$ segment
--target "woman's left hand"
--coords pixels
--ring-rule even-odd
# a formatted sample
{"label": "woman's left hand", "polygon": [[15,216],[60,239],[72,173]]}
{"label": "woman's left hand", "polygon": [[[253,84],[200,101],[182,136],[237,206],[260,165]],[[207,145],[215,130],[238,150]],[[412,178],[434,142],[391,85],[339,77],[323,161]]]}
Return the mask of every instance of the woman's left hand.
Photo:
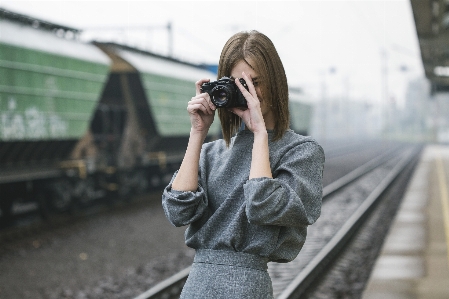
{"label": "woman's left hand", "polygon": [[249,91],[245,89],[238,79],[239,78],[235,79],[236,84],[244,96],[247,102],[248,108],[230,108],[229,110],[240,117],[244,122],[247,128],[254,133],[261,132],[266,132],[266,128],[261,108],[261,103],[258,97],[250,75],[246,75],[243,71],[242,76],[248,86]]}

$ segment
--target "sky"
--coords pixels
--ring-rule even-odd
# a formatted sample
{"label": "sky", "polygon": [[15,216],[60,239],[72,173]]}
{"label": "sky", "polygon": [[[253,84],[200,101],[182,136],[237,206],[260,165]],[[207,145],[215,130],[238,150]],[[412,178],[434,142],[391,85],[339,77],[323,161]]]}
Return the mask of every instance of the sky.
{"label": "sky", "polygon": [[221,50],[228,38],[238,31],[255,29],[267,35],[273,42],[283,62],[289,84],[303,89],[305,93],[318,100],[324,98],[346,98],[378,104],[384,103],[386,98],[395,100],[399,106],[403,105],[408,81],[424,75],[411,7],[409,0],[377,0],[241,1],[133,1],[67,0],[63,1],[23,0],[0,0],[0,7],[55,23],[82,29],[81,39],[85,41],[96,40],[117,42],[166,55],[170,54],[169,37],[166,25],[172,23],[172,55],[176,58],[191,62],[217,64]]}

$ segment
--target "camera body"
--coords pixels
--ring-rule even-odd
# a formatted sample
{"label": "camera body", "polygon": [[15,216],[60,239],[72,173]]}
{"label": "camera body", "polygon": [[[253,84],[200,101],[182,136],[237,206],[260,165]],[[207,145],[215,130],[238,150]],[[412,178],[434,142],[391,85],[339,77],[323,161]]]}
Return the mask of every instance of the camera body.
{"label": "camera body", "polygon": [[[201,92],[207,92],[210,96],[211,100],[217,108],[247,107],[247,103],[245,98],[240,90],[236,84],[235,81],[227,77],[223,77],[216,81],[205,83],[201,86]],[[244,79],[240,78],[239,81],[248,91],[248,87]]]}

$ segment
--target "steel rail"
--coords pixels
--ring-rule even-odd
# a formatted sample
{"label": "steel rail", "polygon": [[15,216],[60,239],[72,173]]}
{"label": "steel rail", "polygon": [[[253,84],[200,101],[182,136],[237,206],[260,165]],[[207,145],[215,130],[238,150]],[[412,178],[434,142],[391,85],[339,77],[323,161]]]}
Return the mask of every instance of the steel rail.
{"label": "steel rail", "polygon": [[295,299],[300,297],[310,286],[317,277],[323,272],[326,267],[332,260],[341,251],[363,222],[369,215],[381,198],[384,193],[387,189],[410,163],[414,159],[418,157],[421,150],[421,146],[417,146],[409,151],[409,153],[403,157],[382,181],[370,194],[333,237],[307,265],[292,281],[287,287],[276,299]]}
{"label": "steel rail", "polygon": [[[353,182],[357,179],[387,162],[397,156],[394,154],[402,148],[394,148],[381,155],[369,161],[332,183],[326,186],[323,190],[323,200],[327,200],[330,196],[332,194]],[[184,284],[187,279],[190,270],[190,266],[157,284],[148,290],[133,299],[167,299],[178,298]],[[297,277],[303,273],[301,272]]]}
{"label": "steel rail", "polygon": [[145,299],[149,298],[160,299],[164,299],[179,298],[179,294],[180,294],[183,286],[188,276],[191,266],[182,270],[174,275],[163,281],[157,284],[157,285],[136,297],[133,299]]}
{"label": "steel rail", "polygon": [[355,142],[349,143],[339,147],[329,149],[325,148],[324,149],[326,157],[326,160],[330,159],[334,159],[338,158],[352,154],[356,152],[360,152],[360,150],[364,150],[368,149],[372,147],[374,142],[370,141],[368,143],[363,141],[359,141]]}
{"label": "steel rail", "polygon": [[323,201],[328,199],[332,194],[346,186],[371,171],[382,165],[395,157],[395,153],[396,153],[403,147],[391,149],[383,154],[369,161],[352,171],[340,178],[329,184],[323,188]]}

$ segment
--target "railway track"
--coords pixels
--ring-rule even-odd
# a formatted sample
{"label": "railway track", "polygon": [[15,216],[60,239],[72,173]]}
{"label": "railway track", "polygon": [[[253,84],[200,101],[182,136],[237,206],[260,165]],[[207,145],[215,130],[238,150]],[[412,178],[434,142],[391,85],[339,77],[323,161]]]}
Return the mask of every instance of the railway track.
{"label": "railway track", "polygon": [[[401,146],[390,147],[382,154],[374,158],[323,188],[323,201],[322,214],[319,220],[309,228],[307,240],[301,252],[295,260],[287,264],[269,263],[268,270],[272,279],[275,298],[289,299],[297,298],[312,288],[318,276],[324,275],[328,266],[336,259],[360,227],[366,222],[370,214],[381,201],[386,190],[391,187],[400,176],[411,169],[417,160],[421,149],[421,146]],[[147,291],[134,298],[136,299],[165,299],[178,298],[189,272],[189,267],[156,285]]]}

